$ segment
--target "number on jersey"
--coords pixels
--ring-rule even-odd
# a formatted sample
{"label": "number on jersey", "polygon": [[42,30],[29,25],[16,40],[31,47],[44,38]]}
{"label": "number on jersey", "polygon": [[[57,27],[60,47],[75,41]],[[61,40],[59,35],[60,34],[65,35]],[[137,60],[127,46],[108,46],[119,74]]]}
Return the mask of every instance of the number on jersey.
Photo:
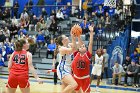
{"label": "number on jersey", "polygon": [[15,55],[13,59],[13,61],[17,64],[25,64],[25,59],[26,61],[25,55]]}
{"label": "number on jersey", "polygon": [[86,64],[85,63],[83,60],[79,60],[77,63],[77,68],[80,69],[85,69]]}

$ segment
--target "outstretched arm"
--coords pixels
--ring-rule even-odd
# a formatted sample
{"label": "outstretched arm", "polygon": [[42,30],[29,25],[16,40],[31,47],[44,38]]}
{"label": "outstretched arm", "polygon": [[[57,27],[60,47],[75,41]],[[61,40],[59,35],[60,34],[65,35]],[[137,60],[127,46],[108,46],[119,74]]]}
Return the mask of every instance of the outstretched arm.
{"label": "outstretched arm", "polygon": [[27,54],[28,60],[28,65],[31,72],[35,78],[40,84],[43,83],[39,77],[38,76],[35,69],[34,68],[33,64],[32,63],[32,54],[28,52]]}
{"label": "outstretched arm", "polygon": [[90,34],[90,38],[89,43],[88,50],[90,53],[91,54],[92,54],[92,50],[93,42],[93,37],[94,33],[93,30],[94,32],[94,27],[93,26],[89,26]]}

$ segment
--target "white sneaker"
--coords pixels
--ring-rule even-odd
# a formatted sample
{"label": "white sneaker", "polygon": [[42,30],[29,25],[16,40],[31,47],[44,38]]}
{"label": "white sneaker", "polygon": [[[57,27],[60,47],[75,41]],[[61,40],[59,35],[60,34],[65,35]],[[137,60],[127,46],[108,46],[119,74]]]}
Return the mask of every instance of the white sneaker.
{"label": "white sneaker", "polygon": [[100,92],[99,87],[96,86],[96,92]]}

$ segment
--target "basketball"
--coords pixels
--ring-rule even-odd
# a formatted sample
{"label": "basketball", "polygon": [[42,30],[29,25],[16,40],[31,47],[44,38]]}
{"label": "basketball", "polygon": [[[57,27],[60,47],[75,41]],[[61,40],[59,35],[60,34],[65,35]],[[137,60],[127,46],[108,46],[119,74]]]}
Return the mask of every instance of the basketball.
{"label": "basketball", "polygon": [[80,36],[82,33],[82,28],[78,25],[74,25],[71,29],[73,35],[78,36]]}

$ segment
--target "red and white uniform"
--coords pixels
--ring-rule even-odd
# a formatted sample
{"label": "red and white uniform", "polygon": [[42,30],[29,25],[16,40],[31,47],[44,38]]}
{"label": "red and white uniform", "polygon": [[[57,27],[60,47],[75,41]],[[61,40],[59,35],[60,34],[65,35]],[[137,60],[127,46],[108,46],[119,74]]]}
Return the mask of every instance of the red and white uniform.
{"label": "red and white uniform", "polygon": [[30,85],[28,80],[29,78],[28,73],[29,71],[28,64],[27,51],[23,50],[19,52],[15,51],[13,54],[12,59],[12,67],[11,67],[8,79],[8,84],[6,86],[10,88],[17,88],[18,84],[20,88],[26,88],[30,86],[28,85]]}
{"label": "red and white uniform", "polygon": [[75,52],[74,55],[74,59],[72,63],[72,69],[74,78],[78,84],[78,87],[75,89],[78,90],[80,89],[80,86],[84,92],[90,92],[90,74],[89,76],[90,72],[90,60],[92,56],[88,51],[83,55],[82,56],[79,52]]}

